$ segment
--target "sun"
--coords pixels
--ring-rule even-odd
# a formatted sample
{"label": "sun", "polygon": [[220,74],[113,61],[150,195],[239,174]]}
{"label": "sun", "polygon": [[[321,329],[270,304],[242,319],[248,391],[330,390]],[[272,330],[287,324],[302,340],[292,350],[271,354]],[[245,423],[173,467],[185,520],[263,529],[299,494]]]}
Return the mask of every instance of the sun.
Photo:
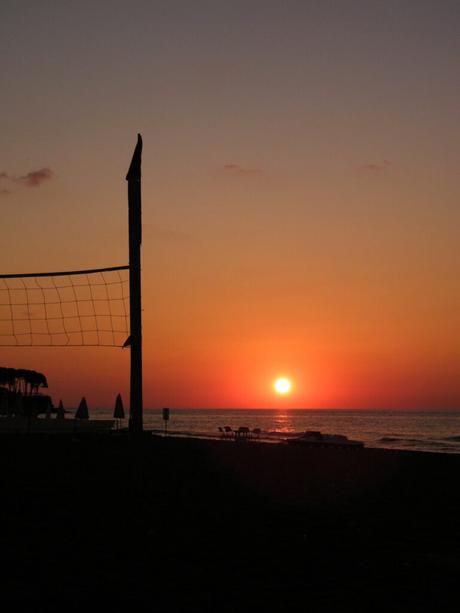
{"label": "sun", "polygon": [[277,393],[283,395],[287,395],[290,391],[292,386],[290,380],[284,377],[282,377],[277,379],[274,383],[274,387]]}

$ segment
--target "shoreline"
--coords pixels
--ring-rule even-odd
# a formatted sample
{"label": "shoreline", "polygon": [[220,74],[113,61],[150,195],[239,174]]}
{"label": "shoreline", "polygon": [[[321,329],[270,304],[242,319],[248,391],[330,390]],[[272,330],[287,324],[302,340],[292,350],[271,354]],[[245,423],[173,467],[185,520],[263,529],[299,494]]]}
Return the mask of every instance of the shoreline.
{"label": "shoreline", "polygon": [[[55,438],[61,437],[65,439],[77,437],[129,437],[129,432],[127,427],[109,429],[108,425],[113,424],[116,420],[86,420],[77,421],[68,419],[64,421],[65,429],[39,428],[29,427],[26,419],[22,420],[20,424],[3,429],[0,417],[0,439],[11,437],[35,437],[44,438],[48,436]],[[218,434],[211,434],[207,432],[181,431],[169,430],[165,435],[164,430],[157,428],[144,429],[143,436],[147,439],[152,438],[181,440],[190,439],[219,442],[226,444],[249,445],[259,445],[282,446],[286,445],[290,434],[277,433],[277,436],[254,438],[243,440],[227,439]],[[436,456],[460,456],[460,451],[407,449],[394,447],[378,446],[372,446],[367,444],[362,448],[343,448],[339,451],[346,453],[355,453],[371,451],[401,454],[424,454]],[[311,444],[301,444],[303,449],[315,449],[324,448],[333,450],[338,448],[330,445]],[[43,422],[43,426],[48,426],[49,422],[43,418],[39,418],[39,422]],[[13,422],[19,422],[18,418],[14,418]],[[94,425],[101,425],[93,429]]]}

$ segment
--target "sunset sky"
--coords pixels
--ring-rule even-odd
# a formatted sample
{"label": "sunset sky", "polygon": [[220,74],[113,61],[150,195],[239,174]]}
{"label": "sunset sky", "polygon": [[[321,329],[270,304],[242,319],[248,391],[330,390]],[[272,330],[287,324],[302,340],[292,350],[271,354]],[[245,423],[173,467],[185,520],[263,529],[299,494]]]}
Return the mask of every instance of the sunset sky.
{"label": "sunset sky", "polygon": [[[114,266],[127,263],[127,171],[138,133],[143,135],[143,254],[144,405],[150,407],[460,408],[460,134],[460,7],[458,0],[268,1],[29,1],[3,0],[0,7],[1,94],[0,203],[2,214],[0,273],[15,273]],[[0,365],[40,370],[47,374],[53,399],[73,407],[84,393],[90,406],[112,406],[119,391],[128,400],[129,349],[0,348]],[[272,384],[279,375],[291,378],[292,391],[280,398]]]}

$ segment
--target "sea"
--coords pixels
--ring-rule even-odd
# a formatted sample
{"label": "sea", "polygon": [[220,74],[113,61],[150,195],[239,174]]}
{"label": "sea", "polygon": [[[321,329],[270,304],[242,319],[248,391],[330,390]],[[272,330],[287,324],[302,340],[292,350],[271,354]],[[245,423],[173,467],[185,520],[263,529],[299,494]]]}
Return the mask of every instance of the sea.
{"label": "sea", "polygon": [[[169,422],[164,422],[161,409],[144,409],[144,429],[171,435],[215,437],[219,437],[219,427],[230,426],[234,431],[240,427],[261,428],[263,439],[272,442],[278,442],[303,434],[307,429],[329,434],[342,434],[351,439],[363,441],[367,447],[447,453],[460,453],[460,412],[375,410],[356,410],[294,409],[288,410],[266,409],[170,409]],[[90,408],[90,418],[95,419],[110,419],[113,415],[113,410]],[[127,419],[121,424],[127,426]]]}

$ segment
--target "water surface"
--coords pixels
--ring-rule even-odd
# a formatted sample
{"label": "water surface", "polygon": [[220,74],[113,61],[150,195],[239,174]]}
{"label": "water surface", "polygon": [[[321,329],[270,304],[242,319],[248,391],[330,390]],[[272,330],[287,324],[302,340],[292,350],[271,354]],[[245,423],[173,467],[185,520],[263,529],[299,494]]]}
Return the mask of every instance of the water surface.
{"label": "water surface", "polygon": [[[460,453],[460,412],[453,412],[362,410],[329,410],[307,409],[286,410],[268,409],[172,409],[168,426],[170,432],[195,433],[214,436],[218,434],[218,427],[229,426],[235,429],[243,425],[251,429],[260,428],[274,438],[299,434],[307,430],[319,430],[324,433],[343,434],[351,438],[360,440],[370,447],[417,450],[450,453]],[[161,430],[164,426],[161,410],[144,409],[144,425],[146,430]],[[96,409],[90,412],[92,418],[111,418],[113,411]]]}

